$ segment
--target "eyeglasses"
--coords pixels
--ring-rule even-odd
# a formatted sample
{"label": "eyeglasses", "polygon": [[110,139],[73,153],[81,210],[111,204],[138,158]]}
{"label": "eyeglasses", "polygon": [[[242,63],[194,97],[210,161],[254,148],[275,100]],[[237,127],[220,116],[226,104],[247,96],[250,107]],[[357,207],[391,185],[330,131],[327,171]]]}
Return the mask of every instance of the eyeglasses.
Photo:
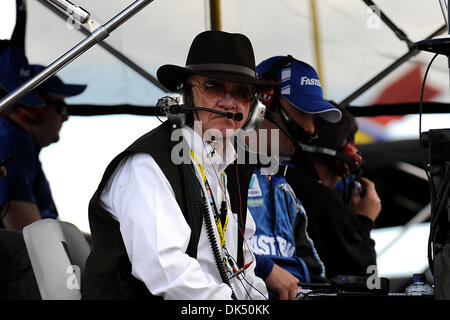
{"label": "eyeglasses", "polygon": [[251,103],[255,96],[255,89],[250,86],[244,86],[240,87],[236,90],[232,91],[228,91],[224,86],[217,84],[208,82],[204,84],[189,84],[193,87],[199,88],[200,91],[207,97],[213,99],[221,100],[225,97],[226,93],[230,94],[235,102],[244,105]]}
{"label": "eyeglasses", "polygon": [[66,116],[68,115],[67,105],[65,103],[61,102],[48,102],[47,100],[46,105],[49,107],[53,108],[57,113],[61,115]]}

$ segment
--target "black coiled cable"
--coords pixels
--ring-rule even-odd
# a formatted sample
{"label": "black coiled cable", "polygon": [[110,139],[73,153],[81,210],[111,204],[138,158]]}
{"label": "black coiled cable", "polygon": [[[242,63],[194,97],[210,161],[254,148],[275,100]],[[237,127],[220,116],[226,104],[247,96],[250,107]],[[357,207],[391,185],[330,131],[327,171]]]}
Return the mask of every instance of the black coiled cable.
{"label": "black coiled cable", "polygon": [[209,207],[207,203],[206,198],[203,197],[204,220],[208,238],[212,249],[214,258],[221,278],[223,282],[229,286],[232,292],[231,296],[233,300],[238,300],[236,295],[233,290],[230,280],[227,274],[223,260],[218,247],[211,219],[209,213]]}

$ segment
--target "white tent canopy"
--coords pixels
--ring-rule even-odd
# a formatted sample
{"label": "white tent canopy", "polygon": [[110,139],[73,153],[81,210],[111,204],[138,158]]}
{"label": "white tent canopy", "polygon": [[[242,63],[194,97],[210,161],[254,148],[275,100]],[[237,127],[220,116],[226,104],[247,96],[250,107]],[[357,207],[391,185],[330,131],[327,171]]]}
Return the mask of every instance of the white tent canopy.
{"label": "white tent canopy", "polygon": [[[327,97],[336,101],[340,101],[408,51],[406,43],[401,41],[370,9],[363,1],[351,0],[322,0],[316,2],[322,64],[322,75]],[[123,53],[154,76],[159,65],[167,63],[183,65],[190,44],[194,36],[209,27],[208,1],[189,0],[161,1],[155,0],[134,17],[116,30],[105,41]],[[253,43],[257,63],[271,56],[290,54],[316,66],[311,15],[310,1],[229,0],[221,2],[221,12],[222,30],[245,33]],[[59,73],[65,78],[89,84],[88,90],[76,100],[92,103],[109,104],[128,103],[152,105],[162,93],[119,62],[97,45]],[[26,52],[31,61],[49,64],[84,38],[71,18],[63,20],[52,13],[37,0],[28,0],[28,18],[26,42]],[[377,1],[377,6],[414,42],[423,40],[445,24],[437,1],[386,1]],[[78,0],[77,4],[89,11],[94,19],[101,23],[105,23],[130,4],[131,0]],[[436,62],[435,70],[429,79],[435,78],[447,88],[448,71],[444,59]],[[425,64],[431,59],[431,53],[421,53],[410,62]],[[363,98],[367,101],[372,93],[368,92]],[[408,65],[400,67],[399,73]]]}
{"label": "white tent canopy", "polygon": [[[87,208],[89,200],[95,190],[107,163],[135,139],[159,123],[157,119],[150,117],[115,115],[113,116],[73,117],[63,125],[60,142],[44,149],[40,155],[62,220],[73,222],[82,230],[89,232]],[[361,0],[313,0],[317,9],[322,80],[326,98],[338,102],[345,99],[408,51],[408,46]],[[165,63],[184,65],[188,49],[194,36],[210,27],[209,0],[156,0],[112,33],[104,42],[122,53],[151,75],[155,77],[157,68]],[[310,0],[223,0],[221,4],[222,31],[244,33],[252,41],[257,63],[271,56],[289,54],[317,67]],[[97,45],[78,58],[58,73],[67,83],[83,83],[89,85],[84,93],[66,101],[70,104],[88,104],[109,105],[126,104],[152,106],[165,93]],[[27,0],[26,54],[31,63],[50,64],[85,38],[71,18],[61,19],[38,0]],[[443,26],[444,21],[438,1],[404,0],[377,0],[375,10],[381,10],[404,32],[412,43],[425,39]],[[384,87],[416,66],[421,66],[423,72],[434,54],[426,52],[420,52],[352,102],[357,105],[371,104]],[[90,12],[93,19],[104,24],[134,1],[131,0],[71,0]],[[427,82],[440,92],[432,100],[440,102],[449,102],[449,72],[447,59],[440,55],[433,64]],[[403,126],[393,128],[391,137],[417,134],[417,117],[404,117]],[[449,115],[439,115],[440,122],[430,116],[424,118],[423,131],[449,123]],[[11,31],[2,25],[2,34]]]}

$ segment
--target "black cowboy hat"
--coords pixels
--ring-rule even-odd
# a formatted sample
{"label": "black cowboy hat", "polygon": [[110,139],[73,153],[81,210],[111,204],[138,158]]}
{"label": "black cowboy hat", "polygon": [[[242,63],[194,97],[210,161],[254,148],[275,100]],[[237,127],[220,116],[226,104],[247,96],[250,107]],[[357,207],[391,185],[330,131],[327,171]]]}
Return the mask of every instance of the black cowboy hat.
{"label": "black cowboy hat", "polygon": [[274,86],[274,84],[263,80],[258,80],[255,68],[255,61],[253,49],[250,40],[244,35],[237,33],[229,33],[221,31],[206,31],[197,35],[192,42],[187,58],[185,67],[173,65],[164,65],[159,68],[157,72],[157,78],[168,90],[175,91],[178,85],[186,80],[189,75],[196,74],[201,75],[216,79],[254,85],[258,91]]}

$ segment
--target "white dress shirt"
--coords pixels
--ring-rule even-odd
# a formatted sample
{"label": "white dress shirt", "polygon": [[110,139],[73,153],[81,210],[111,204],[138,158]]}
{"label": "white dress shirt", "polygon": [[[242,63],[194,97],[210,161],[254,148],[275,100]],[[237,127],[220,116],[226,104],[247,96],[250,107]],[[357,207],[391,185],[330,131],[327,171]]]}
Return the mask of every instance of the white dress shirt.
{"label": "white dress shirt", "polygon": [[[147,154],[135,154],[121,162],[103,190],[101,197],[101,204],[119,222],[122,236],[132,267],[132,274],[145,283],[150,292],[155,295],[161,295],[165,299],[231,299],[231,288],[222,281],[214,259],[204,223],[202,228],[198,245],[197,259],[192,258],[185,253],[189,242],[191,231],[177,202],[171,185],[153,158]],[[182,133],[189,147],[195,154],[205,173],[211,188],[218,210],[225,191],[228,205],[228,225],[225,232],[225,241],[228,251],[233,258],[237,259],[237,242],[239,229],[237,223],[237,214],[231,211],[228,192],[220,186],[221,173],[237,156],[232,144],[227,140],[224,154],[222,146],[215,146],[215,150],[188,126],[182,127]],[[232,287],[238,299],[264,299],[268,296],[266,287],[262,279],[254,276],[255,260],[241,276],[239,281],[236,276],[231,279]],[[255,230],[254,221],[247,209],[244,248],[245,265],[254,259],[247,242]],[[193,161],[196,173],[205,194],[206,190],[197,163]],[[221,246],[211,207],[210,214],[217,243]]]}

